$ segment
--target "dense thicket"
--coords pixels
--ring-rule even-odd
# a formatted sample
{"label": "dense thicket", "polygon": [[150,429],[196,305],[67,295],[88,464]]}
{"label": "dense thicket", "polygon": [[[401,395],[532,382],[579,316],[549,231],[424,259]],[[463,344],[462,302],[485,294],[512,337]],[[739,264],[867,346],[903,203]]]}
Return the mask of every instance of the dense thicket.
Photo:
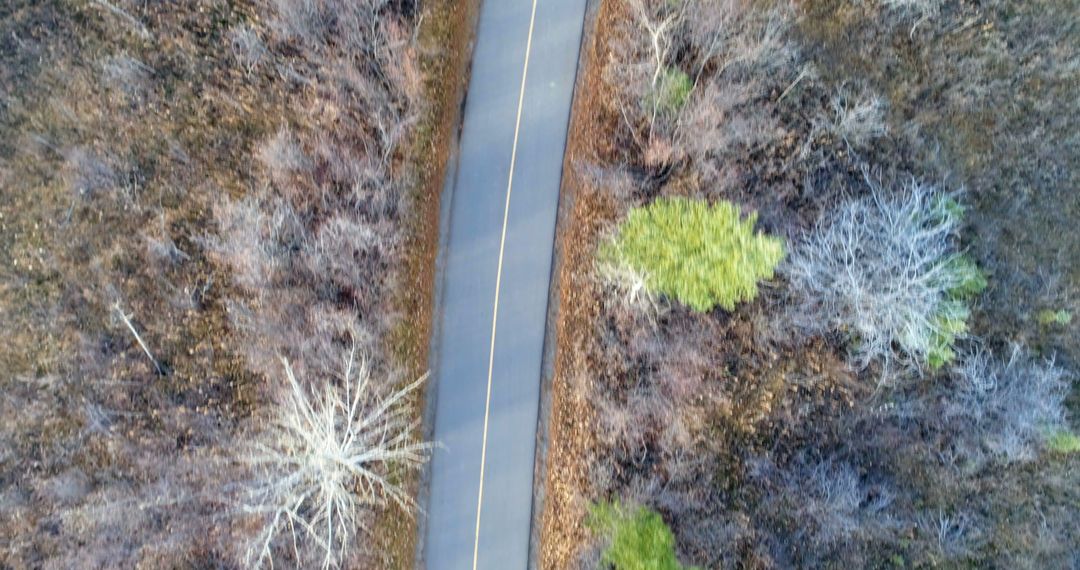
{"label": "dense thicket", "polygon": [[[416,3],[380,0],[277,0],[164,3],[121,0],[13,1],[0,5],[0,326],[7,336],[0,352],[0,525],[0,567],[237,567],[248,552],[283,563],[363,563],[368,555],[353,531],[389,505],[408,505],[402,490],[387,484],[391,470],[423,460],[412,421],[383,406],[410,384],[389,356],[386,336],[396,321],[391,306],[407,210],[406,144],[423,105],[414,36]],[[295,530],[299,521],[336,521],[332,540],[259,540],[284,512]],[[333,450],[367,472],[344,474],[319,463]],[[328,517],[309,499],[317,496],[337,501]],[[357,417],[374,418],[363,430],[345,430]],[[347,444],[326,431],[353,434]],[[332,404],[349,401],[349,414]],[[350,357],[358,366],[342,373]],[[321,426],[307,422],[320,413]]]}
{"label": "dense thicket", "polygon": [[[643,277],[598,266],[587,292],[599,302],[584,340],[571,333],[574,370],[566,372],[567,399],[593,413],[595,435],[564,431],[588,443],[570,506],[615,499],[648,505],[671,525],[680,559],[710,567],[874,567],[890,565],[1067,566],[1076,563],[1076,460],[1067,442],[1074,432],[1075,322],[1051,316],[1073,310],[1078,266],[1065,233],[1080,204],[1069,188],[1070,168],[1041,173],[1033,166],[1077,157],[1066,119],[1040,110],[1076,108],[1067,92],[1077,51],[1067,47],[1040,61],[1017,34],[1038,30],[1042,38],[1075,39],[1075,29],[1053,23],[1068,3],[1016,11],[1003,3],[817,2],[665,1],[630,0],[604,4],[593,65],[609,95],[589,110],[608,138],[585,146],[598,160],[579,166],[578,220],[603,226],[594,239],[615,233],[623,215],[678,196],[708,202],[729,201],[758,214],[760,226],[790,243],[790,260],[753,303],[703,314],[650,298]],[[1025,105],[995,119],[991,146],[960,125],[987,114],[1011,88]],[[611,537],[600,533],[576,562],[588,568],[605,550]],[[1046,233],[1042,242],[1027,238],[1033,215]],[[1031,123],[1042,124],[1052,140],[1031,141]],[[1003,175],[996,179],[971,166],[975,162]],[[1019,78],[1046,82],[1038,91]]]}

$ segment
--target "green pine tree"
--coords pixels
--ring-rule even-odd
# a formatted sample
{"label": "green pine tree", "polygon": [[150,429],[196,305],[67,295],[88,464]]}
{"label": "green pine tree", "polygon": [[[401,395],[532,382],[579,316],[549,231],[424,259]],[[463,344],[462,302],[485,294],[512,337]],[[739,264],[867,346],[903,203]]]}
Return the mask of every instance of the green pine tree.
{"label": "green pine tree", "polygon": [[756,297],[758,280],[772,278],[775,268],[784,256],[784,247],[781,239],[754,232],[756,214],[741,218],[739,207],[725,200],[712,205],[702,201],[675,197],[659,199],[644,207],[633,209],[620,227],[615,238],[601,247],[601,260],[627,266],[644,275],[646,286],[651,292],[664,294],[686,304],[695,310],[703,312],[718,306],[731,312],[739,302],[750,301]]}

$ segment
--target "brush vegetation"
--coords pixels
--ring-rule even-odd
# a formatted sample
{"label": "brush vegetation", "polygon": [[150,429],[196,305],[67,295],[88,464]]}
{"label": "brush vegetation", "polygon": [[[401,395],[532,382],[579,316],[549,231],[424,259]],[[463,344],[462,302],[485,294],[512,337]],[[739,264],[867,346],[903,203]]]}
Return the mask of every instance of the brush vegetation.
{"label": "brush vegetation", "polygon": [[[411,210],[408,150],[424,100],[414,30],[421,17],[414,2],[307,0],[166,3],[125,0],[14,0],[0,4],[0,297],[0,327],[7,333],[0,351],[0,525],[5,529],[0,568],[88,568],[389,567],[375,521],[409,518],[413,490],[409,477],[427,454],[411,430],[419,393],[389,349],[388,333],[401,321],[394,307],[407,217]],[[343,372],[343,355],[355,354],[351,371]]]}
{"label": "brush vegetation", "polygon": [[894,356],[894,346],[899,347],[899,356],[908,362],[938,368],[955,359],[954,344],[968,332],[969,302],[987,286],[986,278],[972,260],[959,252],[957,235],[963,210],[956,201],[932,186],[912,180],[897,193],[889,193],[866,174],[869,196],[842,203],[796,246],[786,271],[795,291],[804,298],[799,317],[810,330],[844,332],[849,338],[858,361],[863,365],[875,360],[890,361]]}
{"label": "brush vegetation", "polygon": [[[589,568],[681,560],[710,568],[1075,567],[1080,498],[1076,448],[1078,339],[1076,314],[1080,277],[1080,199],[1077,172],[1076,26],[1068,26],[1074,3],[868,1],[614,0],[600,3],[571,145],[567,187],[572,189],[562,286],[541,557],[543,568]],[[589,531],[598,511],[636,530],[611,559],[612,534]],[[750,263],[724,266],[745,250],[758,252]]]}

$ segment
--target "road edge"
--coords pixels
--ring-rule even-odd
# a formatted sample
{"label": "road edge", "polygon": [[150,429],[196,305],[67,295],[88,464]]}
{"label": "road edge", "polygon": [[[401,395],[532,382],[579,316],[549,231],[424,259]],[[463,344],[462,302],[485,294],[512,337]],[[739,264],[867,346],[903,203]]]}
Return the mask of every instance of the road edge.
{"label": "road edge", "polygon": [[[433,271],[426,359],[429,378],[436,378],[435,369],[438,359],[441,324],[440,314],[442,310],[444,293],[443,285],[446,262],[446,246],[449,235],[449,219],[453,201],[458,162],[462,123],[482,0],[464,0],[464,13],[460,15],[451,41],[459,45],[458,60],[447,66],[442,79],[444,83],[457,81],[452,97],[448,94],[439,104],[446,131],[440,143],[446,147],[445,160],[441,166],[442,173],[438,214],[437,240]],[[432,381],[426,385],[421,420],[421,431],[425,441],[432,441],[438,386]],[[421,510],[417,516],[414,561],[414,570],[425,569],[425,537],[428,529],[426,513]],[[431,465],[428,461],[422,470],[416,499],[421,508],[427,504],[430,494]],[[437,0],[440,5],[453,5],[456,0]]]}
{"label": "road edge", "polygon": [[[572,212],[574,200],[573,185],[567,183],[568,173],[573,167],[569,158],[570,144],[566,145],[563,160],[553,248],[553,261],[549,278],[549,288],[541,370],[541,387],[537,428],[533,478],[534,482],[531,515],[529,553],[529,570],[538,570],[541,551],[542,526],[547,480],[547,451],[550,438],[550,419],[558,338],[561,274],[564,263],[564,236],[567,226],[573,219]],[[592,50],[588,48],[593,40],[594,26],[602,0],[586,0],[585,15],[579,48],[567,134],[567,144],[573,131],[573,127],[582,109],[577,103],[579,94],[586,79],[585,71],[588,67]]]}

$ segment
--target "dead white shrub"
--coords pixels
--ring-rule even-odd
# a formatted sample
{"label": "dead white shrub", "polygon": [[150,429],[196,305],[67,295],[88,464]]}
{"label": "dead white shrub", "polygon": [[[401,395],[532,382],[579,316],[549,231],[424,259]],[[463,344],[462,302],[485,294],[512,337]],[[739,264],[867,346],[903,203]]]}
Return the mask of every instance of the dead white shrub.
{"label": "dead white shrub", "polygon": [[959,421],[959,454],[977,466],[985,456],[1007,463],[1034,459],[1045,435],[1066,427],[1064,401],[1069,389],[1068,374],[1052,361],[1038,362],[1018,346],[1013,346],[1008,358],[1001,361],[985,350],[977,350],[965,356],[956,368],[958,383],[955,392],[947,396],[944,417]]}
{"label": "dead white shrub", "polygon": [[885,103],[881,97],[865,88],[857,91],[840,88],[832,100],[832,116],[829,125],[831,131],[851,148],[858,149],[865,147],[870,141],[885,134],[886,128],[884,113]]}
{"label": "dead white shrub", "polygon": [[268,50],[255,29],[249,25],[243,24],[230,29],[227,36],[231,48],[237,60],[249,75],[261,65],[268,55]]}
{"label": "dead white shrub", "polygon": [[417,507],[408,490],[389,474],[391,467],[416,471],[428,457],[431,445],[416,439],[417,424],[404,404],[405,398],[422,384],[424,377],[396,391],[382,389],[354,348],[344,357],[342,374],[310,389],[299,382],[287,360],[282,359],[287,382],[273,416],[238,459],[251,476],[241,496],[242,512],[256,519],[260,528],[244,549],[245,563],[256,566],[270,563],[281,550],[290,551],[298,567],[317,565],[323,568],[337,567],[353,548],[356,529],[366,530],[365,516],[374,508],[395,504],[408,513]]}
{"label": "dead white shrub", "polygon": [[965,513],[949,514],[939,510],[934,513],[925,512],[916,518],[916,525],[921,535],[936,547],[938,554],[949,560],[956,560],[968,555],[978,531],[972,523],[972,518]]}
{"label": "dead white shrub", "polygon": [[648,290],[646,286],[646,278],[644,274],[623,264],[601,262],[597,264],[596,274],[601,283],[607,286],[608,297],[618,305],[633,312],[642,314],[648,317],[651,323],[658,317],[670,307],[662,297]]}
{"label": "dead white shrub", "polygon": [[898,357],[902,363],[912,366],[925,362],[937,338],[944,333],[940,317],[949,305],[947,293],[958,285],[946,261],[958,253],[955,237],[959,222],[958,215],[945,205],[946,194],[933,186],[911,179],[896,196],[891,196],[867,173],[863,173],[871,194],[865,198],[849,200],[823,219],[794,249],[783,269],[802,300],[798,322],[813,332],[845,332],[850,339],[856,363],[862,367],[877,359],[889,364]]}
{"label": "dead white shrub", "polygon": [[627,0],[638,24],[646,37],[649,48],[651,66],[650,85],[655,87],[662,74],[667,63],[672,46],[674,33],[680,25],[685,7],[688,3],[683,3],[679,10],[671,10],[672,3],[658,2],[647,2],[643,0]]}

